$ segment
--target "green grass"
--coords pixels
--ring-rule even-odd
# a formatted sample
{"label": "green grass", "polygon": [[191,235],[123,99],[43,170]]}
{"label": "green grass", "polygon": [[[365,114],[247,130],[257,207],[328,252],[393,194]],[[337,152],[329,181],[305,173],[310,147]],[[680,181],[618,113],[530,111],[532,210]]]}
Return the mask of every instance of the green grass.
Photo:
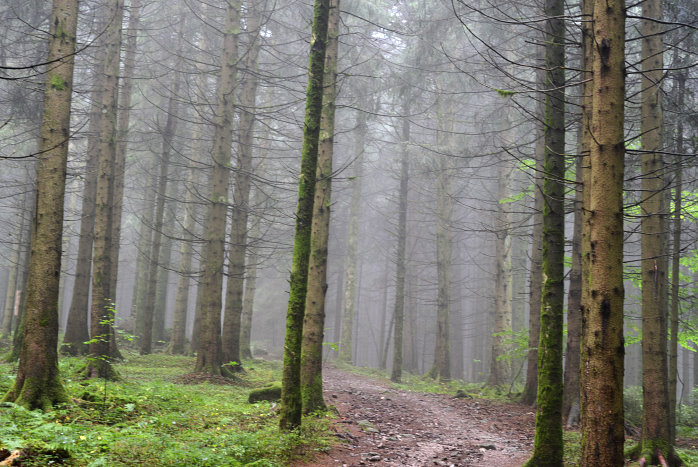
{"label": "green grass", "polygon": [[[65,464],[75,466],[280,466],[319,450],[326,450],[332,442],[329,432],[330,421],[326,418],[307,418],[300,431],[288,434],[279,433],[276,405],[266,402],[247,404],[250,389],[279,381],[281,369],[278,362],[246,361],[242,385],[190,384],[176,384],[177,378],[192,371],[195,362],[193,358],[160,355],[139,356],[127,354],[124,362],[116,366],[124,381],[106,383],[102,380],[81,380],[77,374],[85,359],[61,358],[60,368],[68,391],[75,403],[50,412],[30,411],[11,404],[0,408],[0,447],[11,449],[32,447],[36,453],[35,465],[52,465],[58,463],[61,453],[70,455]],[[0,391],[7,391],[14,378],[11,365],[0,365]]]}

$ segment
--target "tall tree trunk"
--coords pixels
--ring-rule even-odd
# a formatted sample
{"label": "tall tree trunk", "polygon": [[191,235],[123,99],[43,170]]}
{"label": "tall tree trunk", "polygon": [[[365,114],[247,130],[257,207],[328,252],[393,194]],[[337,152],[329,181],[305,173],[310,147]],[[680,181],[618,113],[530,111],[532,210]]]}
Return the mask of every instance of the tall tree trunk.
{"label": "tall tree trunk", "polygon": [[[167,203],[165,216],[163,222],[162,243],[160,249],[160,256],[158,261],[159,267],[157,273],[153,314],[152,342],[161,345],[165,343],[165,324],[168,307],[168,301],[169,279],[171,268],[171,262],[173,245],[172,234],[172,226],[174,222],[174,213],[170,202]],[[171,201],[174,197],[173,192],[175,192],[173,185],[170,182],[167,197]]]}
{"label": "tall tree trunk", "polygon": [[232,133],[234,122],[234,91],[236,83],[238,54],[238,42],[240,31],[240,20],[241,0],[227,0],[220,74],[218,82],[216,119],[214,132],[213,163],[210,203],[208,207],[206,231],[202,265],[203,275],[202,280],[200,330],[198,334],[196,371],[221,375],[222,354],[221,350],[220,323],[222,304],[222,292],[226,219],[226,211],[228,203],[229,174],[231,161]]}
{"label": "tall tree trunk", "polygon": [[145,323],[145,303],[148,284],[148,277],[153,234],[152,233],[155,211],[157,178],[156,163],[154,153],[148,155],[154,159],[149,164],[149,176],[147,180],[147,185],[139,222],[137,251],[136,274],[134,285],[131,313],[131,318],[133,322],[133,330],[139,341],[143,338]]}
{"label": "tall tree trunk", "polygon": [[1,335],[3,339],[11,337],[14,321],[19,309],[19,300],[23,293],[22,284],[23,268],[24,270],[23,252],[27,247],[28,240],[27,236],[31,234],[33,216],[29,216],[27,212],[33,212],[33,203],[28,203],[34,198],[27,193],[24,193],[19,204],[19,218],[18,235],[12,251],[11,264],[11,269],[8,281],[8,291],[5,301],[5,311],[2,322]]}
{"label": "tall tree trunk", "polygon": [[43,112],[37,170],[36,211],[33,228],[24,330],[17,377],[11,389],[3,398],[3,402],[13,402],[31,409],[48,409],[55,404],[70,402],[59,378],[57,346],[58,338],[58,295],[61,258],[65,184],[70,124],[70,110],[73,85],[73,70],[78,10],[78,2],[74,0],[54,0],[51,14],[47,62],[53,63],[46,77]]}
{"label": "tall tree trunk", "polygon": [[[529,334],[526,379],[520,402],[527,405],[534,405],[537,397],[538,371],[537,363],[538,357],[538,347],[540,335],[540,317],[542,290],[543,211],[544,206],[543,183],[545,145],[544,134],[544,118],[545,112],[543,99],[538,99],[536,111],[537,118],[536,123],[535,163],[534,184],[534,201],[532,221],[531,246],[529,280]],[[536,73],[538,90],[542,91],[545,87],[545,73],[542,66]],[[543,47],[539,46],[538,55],[543,55]],[[539,62],[543,62],[542,56]]]}
{"label": "tall tree trunk", "polygon": [[[500,386],[508,382],[510,371],[509,364],[506,355],[511,348],[507,343],[507,334],[512,331],[511,285],[512,287],[510,217],[508,212],[509,207],[503,202],[509,195],[513,169],[513,164],[508,159],[508,154],[503,151],[498,164],[498,206],[496,216],[496,231],[495,250],[496,272],[495,297],[495,306],[492,347],[488,385],[495,386]],[[505,133],[511,123],[507,118],[505,122]],[[507,107],[512,104],[507,102]]]}
{"label": "tall tree trunk", "polygon": [[[110,296],[116,300],[116,289],[119,265],[119,254],[121,242],[121,224],[123,205],[124,186],[126,155],[127,148],[132,96],[135,71],[135,64],[140,23],[141,0],[131,0],[129,8],[129,15],[121,92],[119,96],[119,105],[116,150],[114,166],[114,190],[113,197],[114,203],[112,214],[111,277]],[[118,354],[115,345],[111,351]]]}
{"label": "tall tree trunk", "polygon": [[[410,133],[410,120],[405,117],[402,122],[401,137],[401,151],[399,196],[396,257],[396,293],[394,313],[393,363],[391,373],[391,381],[400,383],[403,367],[403,340],[405,297],[406,262],[407,221],[409,176],[409,155]],[[407,117],[410,113],[410,92],[403,89],[403,97],[402,114]]]}
{"label": "tall tree trunk", "polygon": [[[163,241],[163,232],[165,216],[165,205],[168,189],[171,154],[179,117],[179,94],[182,78],[179,72],[184,30],[183,26],[185,22],[183,17],[180,22],[180,29],[178,35],[177,55],[173,89],[168,100],[166,123],[162,133],[162,149],[159,164],[160,168],[156,193],[156,202],[153,223],[152,244],[149,257],[147,291],[144,298],[143,321],[143,326],[139,350],[141,355],[149,354],[152,350],[154,320],[156,311],[156,298],[160,266],[168,268],[168,264],[160,264],[161,248]],[[164,273],[164,280],[167,281],[167,273]]]}
{"label": "tall tree trunk", "polygon": [[351,364],[354,347],[353,336],[355,325],[355,320],[357,289],[357,272],[359,228],[361,209],[361,202],[363,179],[363,153],[365,149],[366,123],[366,114],[361,111],[357,111],[356,119],[354,149],[354,158],[355,169],[349,217],[349,225],[345,266],[345,277],[344,304],[342,318],[339,361]]}
{"label": "tall tree trunk", "polygon": [[667,212],[665,186],[662,98],[661,86],[664,70],[663,58],[662,27],[656,20],[662,21],[661,0],[648,0],[642,3],[642,36],[641,123],[642,164],[641,231],[642,326],[643,380],[643,416],[640,455],[650,464],[658,463],[658,453],[661,452],[671,465],[675,465],[669,418],[669,406],[667,354],[667,309],[668,305],[667,282],[668,263],[667,258]]}
{"label": "tall tree trunk", "polygon": [[570,419],[570,411],[579,405],[579,372],[581,328],[582,261],[581,247],[582,243],[583,207],[583,170],[584,160],[581,154],[583,133],[580,125],[578,132],[578,149],[580,153],[576,157],[575,166],[576,180],[575,197],[573,201],[574,222],[572,244],[572,261],[569,274],[567,334],[567,342],[565,359],[563,401],[562,414],[569,424],[577,421]]}
{"label": "tall tree trunk", "polygon": [[256,101],[258,82],[257,76],[258,60],[261,43],[260,29],[262,20],[261,3],[257,0],[249,5],[251,15],[247,20],[247,31],[249,42],[243,68],[240,72],[240,94],[239,137],[237,166],[234,170],[234,186],[233,205],[231,217],[229,262],[226,291],[225,312],[222,334],[223,363],[234,362],[238,365],[226,365],[230,371],[237,371],[241,369],[240,341],[246,254],[248,241],[248,221],[250,209],[250,187],[252,171],[253,139],[255,123]]}
{"label": "tall tree trunk", "polygon": [[[89,337],[88,322],[88,317],[90,305],[90,290],[95,222],[95,210],[97,183],[99,135],[101,116],[102,89],[104,85],[104,43],[99,43],[94,58],[95,62],[92,72],[92,86],[88,133],[80,230],[75,277],[72,296],[61,353],[74,356],[87,354]],[[106,26],[106,19],[97,19],[97,27],[101,32]]]}
{"label": "tall tree trunk", "polygon": [[[676,123],[677,132],[676,153],[675,185],[674,198],[672,267],[671,284],[670,337],[669,384],[668,390],[669,400],[670,443],[675,443],[676,433],[676,402],[678,369],[678,340],[680,305],[679,299],[680,279],[681,240],[682,192],[683,187],[682,170],[682,155],[684,151],[683,142],[683,120],[679,117]],[[679,72],[677,77],[678,83],[678,111],[680,116],[684,106],[685,80],[685,73]],[[687,374],[684,370],[684,381],[682,385],[682,395],[687,394],[686,389],[687,383],[686,378]],[[687,367],[686,353],[684,353],[683,365]]]}
{"label": "tall tree trunk", "polygon": [[123,10],[123,0],[111,0],[108,5],[107,15],[109,22],[105,35],[104,83],[102,91],[102,103],[100,113],[100,140],[98,150],[98,175],[95,214],[91,312],[89,357],[85,375],[91,378],[95,377],[111,379],[118,377],[110,362],[114,314],[114,297],[110,295],[111,291],[113,215],[114,169],[116,153],[117,104]]}
{"label": "tall tree trunk", "polygon": [[589,301],[585,308],[583,318],[581,377],[582,385],[582,444],[581,465],[594,466],[624,466],[623,381],[624,370],[623,315],[624,288],[623,281],[623,213],[624,131],[625,17],[624,2],[609,3],[604,0],[593,0],[592,65],[592,107],[590,126],[590,189],[588,210],[590,263],[589,268]]}
{"label": "tall tree trunk", "polygon": [[546,82],[548,89],[545,96],[545,144],[544,187],[545,203],[543,213],[543,256],[542,271],[544,277],[541,308],[541,325],[538,358],[538,381],[536,431],[533,456],[525,465],[532,466],[563,466],[562,402],[563,398],[563,332],[564,310],[564,235],[565,213],[564,207],[565,149],[565,45],[564,1],[560,0],[546,0],[545,5]]}
{"label": "tall tree trunk", "polygon": [[444,98],[438,98],[439,116],[438,114],[437,146],[442,154],[438,155],[437,196],[437,220],[436,243],[437,269],[437,309],[436,334],[433,366],[430,372],[432,378],[439,378],[442,382],[451,380],[450,314],[451,304],[452,248],[453,235],[452,233],[454,196],[453,191],[453,179],[455,170],[454,159],[450,154],[452,150],[452,135],[454,131],[454,126],[450,116],[453,109],[448,103],[443,102]]}
{"label": "tall tree trunk", "polygon": [[311,46],[309,56],[308,85],[307,89],[302,154],[294,241],[289,300],[286,324],[280,422],[281,430],[288,430],[298,427],[301,421],[302,404],[300,377],[302,329],[307,288],[307,280],[315,185],[323,93],[324,66],[326,51],[329,16],[329,0],[315,0],[314,5]]}
{"label": "tall tree trunk", "polygon": [[327,409],[323,398],[322,373],[322,362],[325,315],[325,296],[327,288],[327,265],[330,224],[331,184],[334,142],[338,45],[340,10],[339,0],[330,0],[326,53],[324,65],[324,89],[317,163],[316,180],[311,233],[307,291],[301,351],[301,388],[303,413],[308,414]]}

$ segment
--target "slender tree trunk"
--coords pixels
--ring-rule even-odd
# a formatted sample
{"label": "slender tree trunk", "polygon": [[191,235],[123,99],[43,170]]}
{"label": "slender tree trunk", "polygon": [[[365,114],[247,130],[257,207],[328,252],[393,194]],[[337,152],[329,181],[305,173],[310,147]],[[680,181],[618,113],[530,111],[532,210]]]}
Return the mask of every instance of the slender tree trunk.
{"label": "slender tree trunk", "polygon": [[[544,129],[543,125],[545,112],[543,99],[538,99],[537,110],[535,154],[536,164],[534,178],[534,207],[531,247],[531,254],[529,278],[529,337],[528,346],[526,380],[521,402],[527,405],[534,405],[537,397],[538,371],[537,363],[538,357],[538,347],[540,335],[540,317],[542,290],[543,211],[544,205],[543,186],[542,179],[544,171],[544,158],[545,150]],[[544,68],[536,71],[539,91],[545,90],[545,77]],[[539,45],[539,54],[542,55],[543,47]]]}
{"label": "slender tree trunk", "polygon": [[232,133],[234,122],[234,91],[237,79],[238,43],[240,31],[240,20],[241,0],[227,0],[220,74],[218,83],[216,121],[214,134],[213,161],[213,168],[210,203],[208,209],[202,268],[203,272],[202,284],[200,328],[197,345],[197,360],[195,371],[213,374],[221,374],[222,357],[220,331],[225,236],[226,224],[226,211],[228,203],[229,174],[231,161]]}
{"label": "slender tree trunk", "polygon": [[452,135],[454,131],[454,125],[450,117],[454,108],[440,96],[437,101],[438,115],[437,146],[442,154],[438,155],[437,196],[436,216],[437,220],[436,240],[437,272],[437,309],[436,334],[433,366],[429,373],[432,378],[438,378],[442,381],[449,381],[451,377],[451,350],[450,339],[451,302],[452,250],[453,236],[452,232],[454,195],[453,197],[453,179],[455,170],[454,159],[450,154],[452,150]]}
{"label": "slender tree trunk", "polygon": [[302,404],[300,377],[302,329],[307,288],[307,279],[317,163],[322,106],[324,69],[329,18],[329,0],[315,0],[314,5],[311,46],[310,51],[303,142],[297,211],[290,285],[290,293],[286,324],[280,422],[281,430],[289,430],[298,427],[301,421]]}
{"label": "slender tree trunk", "polygon": [[664,72],[662,34],[662,27],[656,20],[662,20],[661,0],[648,0],[642,3],[642,36],[641,123],[642,164],[641,233],[642,322],[643,382],[643,416],[640,455],[650,464],[657,464],[660,451],[671,465],[675,464],[669,417],[669,378],[667,360],[667,299],[668,264],[667,257],[667,212],[664,175],[664,156],[662,99],[661,84]]}
{"label": "slender tree trunk", "polygon": [[[133,319],[134,332],[140,342],[143,338],[145,323],[145,302],[148,284],[148,279],[152,241],[152,229],[155,213],[157,174],[155,161],[153,160],[149,165],[150,174],[148,178],[147,185],[140,218],[137,251],[136,275],[134,284],[133,301],[131,312]],[[154,154],[149,155],[154,159]]]}
{"label": "slender tree trunk", "polygon": [[74,0],[54,0],[51,14],[47,62],[53,63],[46,77],[41,133],[37,170],[36,211],[34,222],[29,270],[30,270],[20,360],[16,379],[11,389],[3,398],[3,402],[13,402],[31,409],[50,409],[54,404],[70,402],[59,378],[57,346],[58,338],[58,295],[60,271],[65,187],[68,146],[70,131],[70,110],[73,85],[73,70],[78,10],[78,2]]}
{"label": "slender tree trunk", "polygon": [[625,25],[624,2],[609,3],[604,0],[593,0],[592,71],[592,107],[590,126],[590,189],[588,210],[590,263],[589,268],[589,304],[585,308],[583,318],[581,377],[582,387],[582,443],[581,466],[624,466],[623,381],[624,368],[623,319],[624,286],[623,281],[623,219],[624,125]]}
{"label": "slender tree trunk", "polygon": [[[123,205],[125,168],[131,107],[135,69],[135,64],[140,23],[141,0],[131,0],[129,8],[129,15],[121,92],[119,96],[119,106],[116,148],[114,167],[114,190],[113,197],[114,203],[112,214],[111,276],[110,295],[116,300],[116,289],[119,265],[119,254],[121,242],[121,224]],[[113,343],[112,353],[119,353]]]}
{"label": "slender tree trunk", "polygon": [[536,431],[533,456],[526,465],[535,467],[548,466],[563,466],[562,406],[563,398],[563,332],[564,310],[564,235],[565,213],[564,207],[565,147],[565,72],[565,45],[564,2],[560,0],[545,0],[546,27],[546,83],[548,88],[545,98],[545,162],[544,189],[545,201],[543,213],[543,256],[542,271],[544,276],[541,310],[541,326],[538,357],[538,381]]}
{"label": "slender tree trunk", "polygon": [[[496,272],[495,297],[495,306],[492,347],[488,385],[495,386],[501,386],[508,381],[510,373],[509,363],[505,357],[511,347],[506,343],[507,335],[512,329],[511,288],[512,284],[511,263],[511,241],[510,228],[511,220],[508,211],[509,207],[503,202],[509,195],[513,169],[513,165],[508,159],[508,154],[504,153],[500,157],[498,168],[498,210],[496,216],[496,231],[495,250]],[[510,124],[509,119],[505,119],[506,132]]]}
{"label": "slender tree trunk", "polygon": [[317,162],[316,180],[311,233],[307,289],[301,351],[301,386],[303,413],[308,414],[327,409],[323,397],[322,374],[322,360],[325,317],[325,296],[327,288],[327,265],[330,224],[331,184],[334,142],[334,130],[338,45],[340,11],[339,0],[330,0],[326,52],[324,68],[324,87]]}
{"label": "slender tree trunk", "polygon": [[355,169],[349,217],[349,225],[345,266],[345,277],[344,304],[342,318],[339,361],[351,364],[354,344],[353,339],[357,291],[357,274],[359,227],[363,178],[363,153],[365,148],[366,124],[366,114],[357,110],[356,120],[354,152],[355,156]]}
{"label": "slender tree trunk", "polygon": [[116,148],[118,84],[120,65],[120,55],[123,9],[123,0],[114,0],[108,3],[107,14],[109,21],[105,35],[104,84],[102,92],[102,98],[98,154],[98,175],[95,214],[91,312],[89,357],[85,375],[91,378],[97,377],[101,378],[114,379],[117,375],[110,362],[114,314],[114,297],[110,295],[111,291],[113,214],[114,169]]}
{"label": "slender tree trunk", "polygon": [[153,315],[152,342],[156,344],[161,345],[165,343],[165,324],[168,307],[168,298],[169,282],[173,244],[172,237],[172,226],[174,223],[174,213],[171,205],[174,194],[173,184],[170,182],[167,197],[170,201],[167,204],[166,211],[163,223],[162,242],[160,249],[160,256],[158,261],[159,267],[157,271],[157,277],[155,289],[155,297]]}
{"label": "slender tree trunk", "polygon": [[19,224],[18,235],[12,251],[11,268],[10,274],[8,280],[8,291],[5,301],[5,312],[3,316],[1,334],[3,339],[12,337],[13,321],[18,310],[19,303],[19,299],[24,292],[21,288],[24,262],[22,261],[23,251],[26,247],[27,239],[27,235],[31,229],[32,218],[27,214],[27,210],[32,211],[34,210],[28,206],[28,201],[34,197],[24,193],[19,204],[20,210],[18,214],[19,218]]}
{"label": "slender tree trunk", "polygon": [[[151,354],[152,348],[154,321],[156,310],[156,300],[161,251],[163,236],[165,205],[168,189],[171,153],[179,117],[179,94],[182,78],[178,71],[180,67],[181,53],[183,41],[182,35],[184,30],[183,26],[185,22],[182,18],[180,25],[180,30],[178,35],[177,60],[175,67],[174,86],[168,101],[166,123],[162,135],[162,150],[159,162],[160,169],[157,186],[155,210],[153,223],[152,244],[148,268],[148,274],[147,291],[144,298],[143,321],[143,331],[140,343],[140,355]],[[164,264],[161,266],[166,268],[170,265]],[[164,274],[165,282],[167,281],[167,274]]]}
{"label": "slender tree trunk", "polygon": [[248,243],[248,221],[250,209],[250,186],[253,169],[252,161],[253,151],[253,138],[255,123],[256,101],[258,82],[257,76],[258,60],[261,43],[260,29],[262,20],[260,11],[261,3],[255,2],[251,7],[251,17],[247,19],[247,31],[249,42],[243,69],[240,74],[241,95],[240,93],[239,139],[237,165],[234,171],[234,195],[231,219],[229,263],[225,305],[225,314],[222,333],[223,363],[236,362],[237,365],[225,367],[232,371],[242,370],[241,363],[240,342],[246,255]]}
{"label": "slender tree trunk", "polygon": [[[396,267],[396,295],[394,313],[393,361],[391,373],[391,381],[400,383],[403,367],[403,340],[405,296],[406,262],[407,216],[408,204],[409,162],[410,122],[408,118],[403,118],[402,125],[399,200],[397,234]],[[404,116],[408,116],[410,112],[410,99],[408,91],[403,97],[403,107],[402,112]]]}
{"label": "slender tree trunk", "polygon": [[[675,443],[676,433],[676,413],[677,403],[676,399],[677,389],[678,363],[678,340],[680,305],[679,299],[680,281],[681,238],[682,194],[683,185],[682,172],[682,155],[684,151],[683,142],[683,120],[679,117],[676,123],[677,129],[675,183],[674,199],[672,268],[671,285],[670,336],[669,387],[668,386],[669,400],[670,443]],[[685,80],[685,74],[679,72],[678,77],[678,111],[680,116],[684,106]],[[686,394],[686,372],[684,371],[684,380],[681,393]],[[686,367],[686,353],[684,353],[684,366]]]}

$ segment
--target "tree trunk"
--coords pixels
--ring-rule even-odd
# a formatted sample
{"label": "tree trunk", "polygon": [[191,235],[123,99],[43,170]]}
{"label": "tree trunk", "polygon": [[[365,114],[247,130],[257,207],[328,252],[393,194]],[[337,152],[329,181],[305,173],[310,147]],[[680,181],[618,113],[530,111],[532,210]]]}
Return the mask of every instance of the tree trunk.
{"label": "tree trunk", "polygon": [[668,305],[667,282],[668,263],[667,258],[667,209],[664,188],[663,123],[661,83],[664,75],[662,32],[662,26],[654,20],[662,20],[661,0],[649,0],[642,3],[642,34],[641,125],[642,163],[641,200],[641,250],[642,308],[643,414],[640,454],[652,465],[658,462],[657,452],[661,452],[671,465],[675,465],[669,418],[669,392],[667,358],[667,309]]}
{"label": "tree trunk", "polygon": [[245,261],[248,243],[248,221],[250,209],[250,186],[253,169],[252,163],[256,105],[258,81],[257,77],[258,59],[261,43],[260,29],[262,20],[260,8],[261,4],[257,2],[253,5],[249,5],[251,15],[247,20],[247,33],[250,40],[245,58],[244,67],[241,71],[239,80],[241,89],[240,100],[238,160],[234,173],[234,191],[230,233],[230,247],[225,306],[225,314],[222,333],[222,348],[224,365],[234,361],[237,365],[225,366],[231,371],[237,371],[241,369],[240,339],[243,304],[243,292],[245,273]]}
{"label": "tree trunk", "polygon": [[123,9],[123,0],[114,0],[108,3],[107,17],[111,19],[105,34],[105,54],[100,125],[100,138],[98,150],[98,176],[96,197],[94,238],[91,313],[89,354],[86,375],[91,378],[96,377],[110,379],[115,379],[117,375],[110,362],[111,351],[110,346],[113,330],[115,297],[111,296],[112,249],[113,217],[114,168],[116,153],[117,103]]}
{"label": "tree trunk", "polygon": [[[393,363],[391,373],[391,381],[400,383],[403,367],[403,340],[405,297],[406,261],[407,217],[408,204],[409,160],[410,128],[410,122],[408,118],[404,118],[402,122],[400,178],[397,235],[396,266],[396,295],[394,313]],[[410,99],[409,92],[403,89],[403,93],[408,94],[402,96],[403,102],[402,114],[406,116],[410,114]]]}
{"label": "tree trunk", "polygon": [[23,293],[22,284],[23,268],[24,270],[23,251],[28,248],[26,244],[31,240],[26,238],[31,235],[32,223],[32,216],[28,216],[28,212],[33,212],[33,207],[34,203],[29,201],[34,198],[27,193],[24,193],[19,204],[19,223],[18,236],[12,250],[11,269],[8,281],[8,291],[5,301],[5,312],[3,316],[1,332],[1,336],[3,339],[12,337],[13,322],[19,310],[19,300]]}
{"label": "tree trunk", "polygon": [[[330,222],[331,184],[334,142],[334,130],[338,45],[340,10],[339,0],[330,0],[324,75],[323,103],[321,116],[315,192],[314,196],[308,272],[308,280],[301,351],[301,389],[303,413],[308,414],[327,409],[323,397],[322,374],[322,362],[325,315],[325,296],[327,288],[327,265]],[[364,127],[357,131],[365,131]]]}
{"label": "tree trunk", "polygon": [[[538,347],[540,335],[540,317],[542,289],[543,210],[544,206],[543,187],[542,179],[545,149],[544,132],[544,118],[545,112],[543,99],[538,99],[536,111],[536,133],[535,154],[536,164],[534,178],[534,199],[531,241],[531,254],[529,278],[529,334],[526,378],[525,385],[521,399],[521,403],[528,405],[534,405],[537,397],[538,371],[537,363],[538,357]],[[542,68],[536,71],[538,91],[542,91],[545,87],[545,76],[544,69]],[[543,56],[543,47],[539,46],[538,54]],[[541,56],[540,61],[544,61]]]}
{"label": "tree trunk", "polygon": [[19,365],[16,379],[11,389],[3,398],[3,402],[13,402],[29,409],[49,409],[56,403],[66,403],[70,400],[59,379],[57,346],[58,338],[58,295],[60,271],[65,187],[68,146],[70,131],[70,110],[73,85],[73,70],[78,10],[78,3],[74,0],[54,0],[51,14],[47,62],[54,62],[46,77],[41,134],[37,170],[36,211],[34,219],[24,329]]}
{"label": "tree trunk", "polygon": [[323,93],[324,66],[326,51],[329,16],[329,0],[315,0],[314,5],[311,46],[309,57],[308,84],[306,95],[305,120],[295,229],[289,300],[286,324],[280,422],[281,430],[289,430],[298,427],[301,421],[302,404],[300,377],[302,329],[307,288],[307,281],[315,186]]}
{"label": "tree trunk", "polygon": [[437,194],[437,223],[436,240],[437,272],[437,309],[436,332],[433,367],[429,374],[433,378],[439,378],[442,382],[451,380],[450,312],[451,306],[451,282],[453,257],[452,252],[453,235],[452,231],[454,202],[453,179],[455,172],[454,158],[450,154],[452,150],[452,135],[454,131],[454,126],[450,116],[454,107],[443,102],[443,98],[438,98],[439,113],[438,117],[437,146],[441,153],[438,157]]}
{"label": "tree trunk", "polygon": [[[119,96],[119,106],[116,148],[114,167],[114,183],[112,219],[111,274],[110,296],[116,300],[116,289],[119,265],[119,254],[121,242],[121,224],[123,205],[126,154],[127,148],[133,86],[135,71],[135,64],[138,40],[138,32],[140,25],[141,0],[132,0],[129,9],[129,16],[122,82],[122,86]],[[118,351],[112,342],[112,353],[120,357]]]}
{"label": "tree trunk", "polygon": [[592,65],[592,96],[590,132],[593,136],[590,140],[590,205],[584,209],[589,211],[589,306],[584,309],[582,343],[582,409],[581,420],[582,444],[581,465],[594,466],[624,466],[623,381],[624,368],[623,317],[624,287],[623,282],[623,221],[624,123],[624,74],[625,14],[623,2],[609,3],[603,0],[593,0]]}
{"label": "tree trunk", "polygon": [[[576,181],[575,197],[573,203],[574,221],[572,245],[572,261],[569,275],[567,333],[567,342],[565,358],[563,402],[562,411],[563,419],[571,423],[576,423],[569,418],[571,408],[579,405],[579,372],[581,328],[582,261],[581,245],[582,241],[583,206],[583,183],[582,168],[584,161],[581,155],[577,155],[575,163]],[[582,132],[580,126],[579,133],[579,142],[578,147],[581,153],[581,144]]]}
{"label": "tree trunk", "polygon": [[538,360],[538,380],[536,430],[533,456],[525,465],[532,466],[563,466],[562,400],[563,396],[563,332],[564,310],[564,235],[565,213],[564,207],[565,149],[565,56],[564,2],[560,0],[545,0],[546,83],[548,87],[545,97],[545,141],[543,235],[543,256],[542,271],[544,280],[542,293],[540,333]]}
{"label": "tree trunk", "polygon": [[226,211],[228,204],[229,175],[231,160],[232,134],[234,122],[234,91],[236,83],[241,0],[227,0],[220,74],[218,83],[216,119],[214,135],[213,162],[210,203],[208,209],[202,267],[203,272],[201,298],[200,330],[198,334],[196,371],[220,375],[222,362],[220,328],[224,258],[224,248],[226,224]]}
{"label": "tree trunk", "polygon": [[[183,18],[180,22],[180,29],[178,34],[177,61],[174,68],[175,72],[173,89],[168,100],[166,124],[162,132],[162,150],[159,162],[160,168],[156,193],[157,194],[153,223],[152,244],[149,255],[147,290],[144,297],[143,324],[139,350],[141,355],[149,354],[152,350],[153,332],[156,307],[157,290],[160,267],[168,268],[169,264],[160,264],[161,248],[163,240],[163,234],[165,210],[165,205],[168,189],[171,153],[179,117],[179,91],[182,79],[181,74],[176,71],[180,68],[181,53],[183,42],[184,22]],[[163,275],[165,279],[159,279],[167,282],[167,270]],[[164,317],[161,325],[164,326]]]}
{"label": "tree trunk", "polygon": [[[680,281],[681,235],[682,195],[683,182],[682,175],[682,155],[684,151],[683,142],[683,120],[679,117],[676,123],[677,138],[676,147],[676,158],[673,223],[673,241],[671,285],[670,336],[669,385],[668,389],[669,397],[669,404],[670,442],[675,444],[676,432],[676,414],[677,400],[676,402],[678,367],[678,340],[680,305],[679,299]],[[685,82],[685,75],[681,72],[677,75],[678,85],[678,113],[680,116],[684,106]],[[688,373],[684,371],[684,379],[681,394],[689,394],[686,390],[687,382],[686,377]],[[684,351],[684,367],[686,367],[686,355]]]}
{"label": "tree trunk", "polygon": [[[503,151],[498,164],[498,205],[496,218],[495,260],[496,264],[495,306],[492,347],[488,385],[495,386],[501,386],[508,382],[510,371],[509,363],[506,357],[511,347],[507,344],[507,336],[512,330],[511,288],[512,284],[511,261],[511,243],[510,226],[511,222],[507,205],[503,202],[509,196],[513,167],[512,163],[508,160],[508,155]],[[504,124],[506,128],[504,132],[509,131],[510,122],[507,118]],[[507,103],[507,107],[512,104]]]}
{"label": "tree trunk", "polygon": [[360,218],[363,175],[363,153],[365,149],[366,123],[366,114],[357,110],[355,132],[354,155],[355,169],[349,217],[349,227],[347,239],[347,248],[345,264],[345,277],[344,304],[342,318],[339,360],[340,362],[352,364],[353,360],[353,336],[355,325],[355,319],[357,291],[357,275],[359,224]]}

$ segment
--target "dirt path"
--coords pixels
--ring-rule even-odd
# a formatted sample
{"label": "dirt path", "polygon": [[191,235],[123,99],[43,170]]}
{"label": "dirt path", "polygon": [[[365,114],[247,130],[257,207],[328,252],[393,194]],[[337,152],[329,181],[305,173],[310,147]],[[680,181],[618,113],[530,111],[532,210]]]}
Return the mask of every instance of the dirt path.
{"label": "dirt path", "polygon": [[364,465],[389,466],[455,466],[519,467],[526,460],[532,448],[535,416],[532,409],[516,405],[496,403],[477,399],[457,399],[449,396],[397,390],[382,382],[343,372],[333,368],[324,368],[325,400],[337,408],[340,418],[335,425],[337,436],[345,442],[320,456],[312,463],[299,464],[295,467],[359,466]]}

